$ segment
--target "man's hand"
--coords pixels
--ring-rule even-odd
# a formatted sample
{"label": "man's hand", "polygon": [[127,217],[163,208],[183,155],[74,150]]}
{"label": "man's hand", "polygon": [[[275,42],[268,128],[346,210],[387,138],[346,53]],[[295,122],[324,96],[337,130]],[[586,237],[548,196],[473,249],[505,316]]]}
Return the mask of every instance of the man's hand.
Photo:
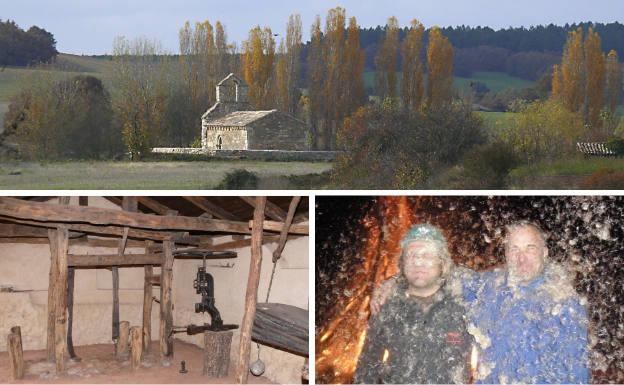
{"label": "man's hand", "polygon": [[385,281],[379,286],[374,289],[370,303],[370,310],[372,315],[377,314],[380,310],[382,306],[393,292],[396,286],[396,277],[391,277]]}

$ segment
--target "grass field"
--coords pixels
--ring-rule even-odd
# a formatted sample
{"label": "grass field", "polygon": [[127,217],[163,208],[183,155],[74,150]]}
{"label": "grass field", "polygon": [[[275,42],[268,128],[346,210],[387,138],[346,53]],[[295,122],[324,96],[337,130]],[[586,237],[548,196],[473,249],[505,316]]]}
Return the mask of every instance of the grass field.
{"label": "grass field", "polygon": [[74,55],[60,54],[56,63],[47,67],[36,68],[8,67],[0,70],[0,102],[8,102],[13,95],[19,93],[19,91],[32,82],[41,81],[41,79],[61,80],[78,75],[90,75],[98,77],[104,80],[108,77],[109,71],[112,65],[110,61],[88,57],[83,57]]}
{"label": "grass field", "polygon": [[230,161],[154,162],[73,161],[44,163],[26,162],[0,162],[0,189],[150,189],[214,189],[222,180],[226,173],[238,169],[244,169],[257,174],[260,179],[260,189],[290,189],[307,188],[293,183],[291,176],[304,176],[312,174],[320,174],[331,169],[332,163],[292,162],[266,162],[235,160]]}
{"label": "grass field", "polygon": [[[534,82],[529,81],[498,72],[475,72],[470,78],[456,77],[454,79],[454,85],[457,90],[467,90],[470,86],[470,82],[480,82],[486,84],[489,89],[496,92],[506,88],[520,89],[530,87],[534,85]],[[375,85],[375,73],[370,71],[364,74],[365,87],[374,89]],[[397,73],[397,78],[400,85],[402,77],[402,73]]]}
{"label": "grass field", "polygon": [[459,89],[468,89],[470,86],[470,82],[480,82],[486,84],[491,91],[497,92],[507,88],[518,89],[527,88],[533,86],[534,82],[511,76],[504,73],[496,72],[476,72],[469,78],[455,77],[454,82],[455,87]]}
{"label": "grass field", "polygon": [[5,114],[8,110],[9,103],[5,102],[0,102],[0,133],[2,133],[4,129],[2,124],[4,117]]}
{"label": "grass field", "polygon": [[526,166],[515,169],[511,171],[510,176],[515,177],[534,176],[573,175],[589,175],[601,169],[606,168],[624,172],[624,158],[602,158],[598,157],[586,158],[580,156],[572,158],[563,159],[553,162],[545,162],[530,166]]}

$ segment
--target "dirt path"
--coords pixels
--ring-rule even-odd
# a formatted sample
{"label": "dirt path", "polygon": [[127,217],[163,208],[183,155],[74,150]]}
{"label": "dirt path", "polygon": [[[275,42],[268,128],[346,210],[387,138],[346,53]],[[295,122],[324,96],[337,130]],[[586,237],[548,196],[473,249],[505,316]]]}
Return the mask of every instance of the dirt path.
{"label": "dirt path", "polygon": [[[142,367],[133,372],[129,359],[123,360],[116,360],[113,355],[113,345],[109,344],[88,345],[75,347],[76,353],[82,360],[78,362],[67,361],[67,374],[60,376],[55,375],[55,365],[46,361],[46,350],[25,351],[24,356],[26,367],[26,374],[23,380],[17,381],[11,381],[9,364],[7,351],[0,353],[0,383],[15,383],[19,384],[32,383],[112,383],[116,384],[135,383],[181,384],[202,383],[235,383],[234,372],[235,362],[230,362],[230,372],[227,378],[210,378],[202,375],[202,369],[203,351],[197,346],[180,341],[174,340],[174,358],[170,366],[162,366],[158,355],[159,347],[157,342],[152,342],[151,353],[144,356]],[[249,374],[249,383],[266,384],[271,383],[266,377],[255,377]],[[181,360],[186,362],[188,373],[184,374],[179,373]]]}

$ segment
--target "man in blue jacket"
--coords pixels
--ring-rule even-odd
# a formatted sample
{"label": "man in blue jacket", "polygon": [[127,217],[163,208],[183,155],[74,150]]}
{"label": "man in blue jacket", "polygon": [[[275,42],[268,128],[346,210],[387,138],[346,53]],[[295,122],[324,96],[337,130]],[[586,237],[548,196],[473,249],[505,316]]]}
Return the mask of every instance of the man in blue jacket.
{"label": "man in blue jacket", "polygon": [[[456,277],[463,290],[463,295],[470,323],[468,329],[479,345],[478,371],[474,379],[480,383],[589,383],[588,354],[588,324],[586,311],[561,266],[547,260],[548,252],[543,232],[536,224],[522,221],[508,227],[505,242],[506,268],[479,274],[465,269]],[[395,290],[393,281],[379,291],[370,308],[374,313],[379,303],[383,303],[387,290]]]}

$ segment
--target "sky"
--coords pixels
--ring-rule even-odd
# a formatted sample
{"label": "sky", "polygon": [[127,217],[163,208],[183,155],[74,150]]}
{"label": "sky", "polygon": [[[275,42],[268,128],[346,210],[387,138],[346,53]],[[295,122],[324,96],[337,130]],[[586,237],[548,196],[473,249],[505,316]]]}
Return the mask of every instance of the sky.
{"label": "sky", "polygon": [[339,5],[346,9],[348,17],[355,16],[360,26],[367,27],[384,25],[388,17],[396,15],[401,26],[408,25],[411,19],[416,18],[427,27],[434,25],[445,26],[467,25],[474,26],[489,26],[496,29],[512,26],[527,26],[552,23],[560,25],[582,21],[603,22],[624,22],[624,0],[389,0],[322,0],[306,1],[284,0],[178,0],[174,1],[154,0],[0,0],[0,20],[13,19],[23,30],[35,25],[50,31],[57,39],[57,48],[60,52],[76,54],[102,54],[111,53],[114,39],[118,36],[129,38],[145,37],[159,41],[164,49],[171,53],[178,53],[178,31],[186,21],[194,22],[208,20],[213,24],[219,19],[225,26],[229,41],[241,42],[246,39],[249,29],[256,25],[269,27],[277,34],[284,35],[289,14],[299,13],[302,19],[305,41],[309,36],[309,29],[316,15],[320,15],[323,19],[329,9]]}

